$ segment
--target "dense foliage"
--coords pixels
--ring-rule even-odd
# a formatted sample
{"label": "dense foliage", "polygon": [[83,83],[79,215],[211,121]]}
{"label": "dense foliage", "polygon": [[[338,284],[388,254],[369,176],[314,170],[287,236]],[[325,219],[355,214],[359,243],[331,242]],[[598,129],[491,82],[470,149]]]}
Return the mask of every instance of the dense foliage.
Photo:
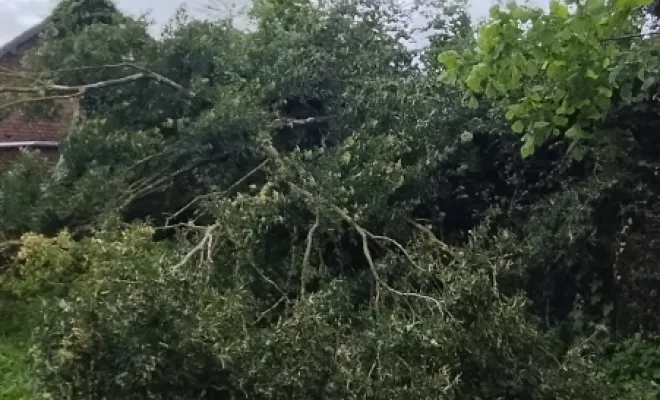
{"label": "dense foliage", "polygon": [[492,10],[490,20],[475,32],[466,23],[465,5],[434,3],[433,36],[421,53],[403,45],[411,33],[399,24],[410,16],[395,3],[339,0],[319,4],[304,0],[258,0],[251,10],[256,29],[242,32],[226,20],[190,21],[181,13],[157,40],[148,34],[146,22],[124,16],[106,0],[63,0],[57,7],[43,41],[24,61],[25,76],[38,75],[30,86],[0,88],[10,104],[38,112],[57,112],[57,98],[80,99],[56,167],[29,153],[0,175],[0,318],[9,322],[0,328],[0,398],[253,399],[654,399],[659,395],[658,298],[658,149],[652,140],[658,126],[656,40],[638,38],[643,14],[637,1],[553,3],[548,13],[514,4]]}

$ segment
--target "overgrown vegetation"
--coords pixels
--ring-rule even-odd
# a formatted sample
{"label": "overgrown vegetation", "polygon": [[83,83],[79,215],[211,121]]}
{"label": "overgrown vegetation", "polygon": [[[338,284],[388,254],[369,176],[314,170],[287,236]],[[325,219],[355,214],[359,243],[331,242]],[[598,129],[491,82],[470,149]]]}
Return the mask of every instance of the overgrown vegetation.
{"label": "overgrown vegetation", "polygon": [[0,87],[5,104],[40,113],[56,98],[79,98],[82,110],[74,116],[57,165],[52,168],[30,153],[0,175],[1,316],[0,345],[0,399],[133,399],[654,399],[660,396],[658,246],[660,226],[657,130],[658,41],[639,35],[646,5],[640,1],[552,3],[548,13],[518,5],[492,9],[490,20],[474,32],[467,24],[465,4],[434,3],[436,34],[420,55],[404,45],[406,12],[393,4],[363,0],[336,0],[319,5],[306,0],[257,0],[252,8],[255,30],[239,31],[228,21],[189,21],[180,13],[160,39],[150,37],[145,22],[124,16],[106,0],[62,0],[41,45],[25,58],[23,77],[39,76],[24,86]]}

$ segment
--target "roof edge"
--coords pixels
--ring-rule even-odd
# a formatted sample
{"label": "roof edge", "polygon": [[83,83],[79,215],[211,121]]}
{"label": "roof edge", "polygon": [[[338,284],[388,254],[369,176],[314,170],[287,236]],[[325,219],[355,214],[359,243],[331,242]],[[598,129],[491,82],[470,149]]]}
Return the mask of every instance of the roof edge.
{"label": "roof edge", "polygon": [[0,47],[0,58],[10,54],[14,54],[19,50],[20,46],[29,40],[40,34],[44,31],[51,19],[51,17],[49,16],[39,23],[31,27],[12,39],[4,45]]}
{"label": "roof edge", "polygon": [[56,141],[10,141],[8,142],[0,142],[0,148],[23,148],[27,147],[42,148],[56,148],[60,144]]}

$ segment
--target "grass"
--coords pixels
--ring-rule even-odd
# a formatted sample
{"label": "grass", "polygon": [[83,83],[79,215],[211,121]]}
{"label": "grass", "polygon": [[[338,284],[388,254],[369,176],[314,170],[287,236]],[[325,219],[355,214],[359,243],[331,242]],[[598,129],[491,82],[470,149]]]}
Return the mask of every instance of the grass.
{"label": "grass", "polygon": [[28,305],[21,305],[0,296],[0,320],[0,400],[29,400],[32,386],[31,366],[29,353],[30,335],[34,325],[35,308]]}
{"label": "grass", "polygon": [[18,400],[29,399],[29,394],[31,386],[30,367],[30,362],[28,354],[29,346],[28,341],[29,335],[4,335],[0,337],[0,400]]}

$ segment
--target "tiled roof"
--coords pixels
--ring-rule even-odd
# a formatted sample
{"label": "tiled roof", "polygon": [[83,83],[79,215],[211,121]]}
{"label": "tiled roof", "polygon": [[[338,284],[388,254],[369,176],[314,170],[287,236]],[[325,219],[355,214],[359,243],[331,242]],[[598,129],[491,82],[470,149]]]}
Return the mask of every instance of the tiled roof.
{"label": "tiled roof", "polygon": [[[24,119],[19,111],[12,112],[9,116],[0,119],[0,142],[59,142],[66,131],[67,127],[72,115],[73,103],[69,102],[63,102],[63,109],[56,120],[42,120]],[[49,20],[49,18],[29,29],[0,48],[0,66],[13,70],[20,68],[19,62],[23,52],[36,44],[40,33],[44,30]]]}
{"label": "tiled roof", "polygon": [[0,47],[0,59],[1,59],[10,54],[15,54],[21,50],[22,45],[35,38],[43,32],[51,18],[46,18],[45,20],[38,24],[28,29],[7,43]]}

